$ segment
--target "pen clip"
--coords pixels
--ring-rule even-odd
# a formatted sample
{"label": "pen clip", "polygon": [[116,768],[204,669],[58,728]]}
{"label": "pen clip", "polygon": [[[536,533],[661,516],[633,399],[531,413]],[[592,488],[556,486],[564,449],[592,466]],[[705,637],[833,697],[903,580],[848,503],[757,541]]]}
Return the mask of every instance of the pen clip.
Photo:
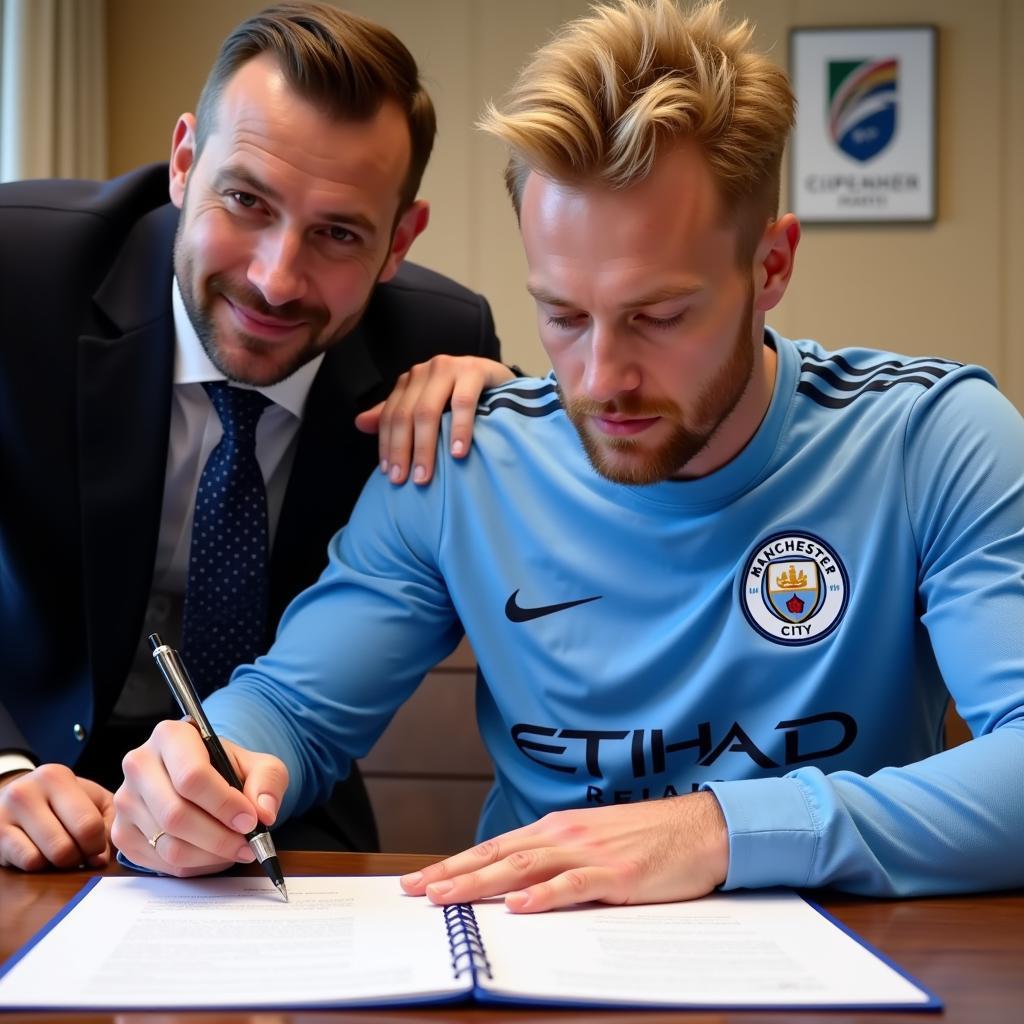
{"label": "pen clip", "polygon": [[153,658],[169,686],[184,716],[190,718],[204,739],[209,738],[211,734],[206,717],[201,708],[199,700],[187,671],[177,651],[168,645],[163,643],[159,635],[154,633],[149,637]]}

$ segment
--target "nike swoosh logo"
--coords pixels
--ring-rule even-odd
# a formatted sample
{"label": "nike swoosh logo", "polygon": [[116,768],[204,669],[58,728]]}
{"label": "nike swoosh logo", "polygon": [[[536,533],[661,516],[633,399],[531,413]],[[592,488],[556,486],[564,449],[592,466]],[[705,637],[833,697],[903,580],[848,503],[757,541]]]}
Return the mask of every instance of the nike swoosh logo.
{"label": "nike swoosh logo", "polygon": [[518,588],[507,600],[505,608],[505,614],[510,621],[517,623],[527,622],[542,617],[601,599],[604,595],[598,595],[586,598],[562,603],[532,608],[521,607],[516,600],[519,593]]}

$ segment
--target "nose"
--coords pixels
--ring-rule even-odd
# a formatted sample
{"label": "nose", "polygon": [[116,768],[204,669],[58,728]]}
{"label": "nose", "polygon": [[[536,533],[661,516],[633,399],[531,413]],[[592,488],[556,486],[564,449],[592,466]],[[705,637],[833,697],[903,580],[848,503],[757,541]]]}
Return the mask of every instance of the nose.
{"label": "nose", "polygon": [[249,282],[259,290],[269,305],[278,306],[304,297],[308,286],[301,266],[302,240],[297,232],[282,228],[262,233],[257,247],[250,262],[247,275]]}
{"label": "nose", "polygon": [[607,402],[626,392],[632,391],[639,387],[641,375],[629,340],[619,336],[613,326],[605,326],[595,322],[591,330],[591,337],[584,377],[584,391],[591,400],[599,402]]}

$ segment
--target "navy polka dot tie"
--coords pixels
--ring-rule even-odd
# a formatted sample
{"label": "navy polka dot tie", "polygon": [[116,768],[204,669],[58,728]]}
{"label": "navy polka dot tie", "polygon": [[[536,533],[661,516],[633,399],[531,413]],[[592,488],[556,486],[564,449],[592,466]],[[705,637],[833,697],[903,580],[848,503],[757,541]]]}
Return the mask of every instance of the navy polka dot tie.
{"label": "navy polka dot tie", "polygon": [[222,422],[223,437],[210,454],[200,478],[195,504],[183,622],[183,654],[200,697],[225,684],[235,666],[253,660],[263,649],[266,622],[269,542],[265,484],[256,458],[255,437],[257,422],[270,400],[258,392],[218,382],[202,384]]}

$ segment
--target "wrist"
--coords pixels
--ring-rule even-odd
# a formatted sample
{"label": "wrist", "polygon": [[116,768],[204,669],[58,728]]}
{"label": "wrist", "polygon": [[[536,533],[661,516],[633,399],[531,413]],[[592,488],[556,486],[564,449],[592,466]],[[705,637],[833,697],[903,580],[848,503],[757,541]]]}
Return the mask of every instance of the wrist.
{"label": "wrist", "polygon": [[729,866],[729,840],[728,829],[723,811],[714,793],[709,791],[704,791],[693,795],[695,799],[700,799],[702,804],[701,815],[701,832],[706,844],[706,862],[715,888],[722,886],[727,879]]}

